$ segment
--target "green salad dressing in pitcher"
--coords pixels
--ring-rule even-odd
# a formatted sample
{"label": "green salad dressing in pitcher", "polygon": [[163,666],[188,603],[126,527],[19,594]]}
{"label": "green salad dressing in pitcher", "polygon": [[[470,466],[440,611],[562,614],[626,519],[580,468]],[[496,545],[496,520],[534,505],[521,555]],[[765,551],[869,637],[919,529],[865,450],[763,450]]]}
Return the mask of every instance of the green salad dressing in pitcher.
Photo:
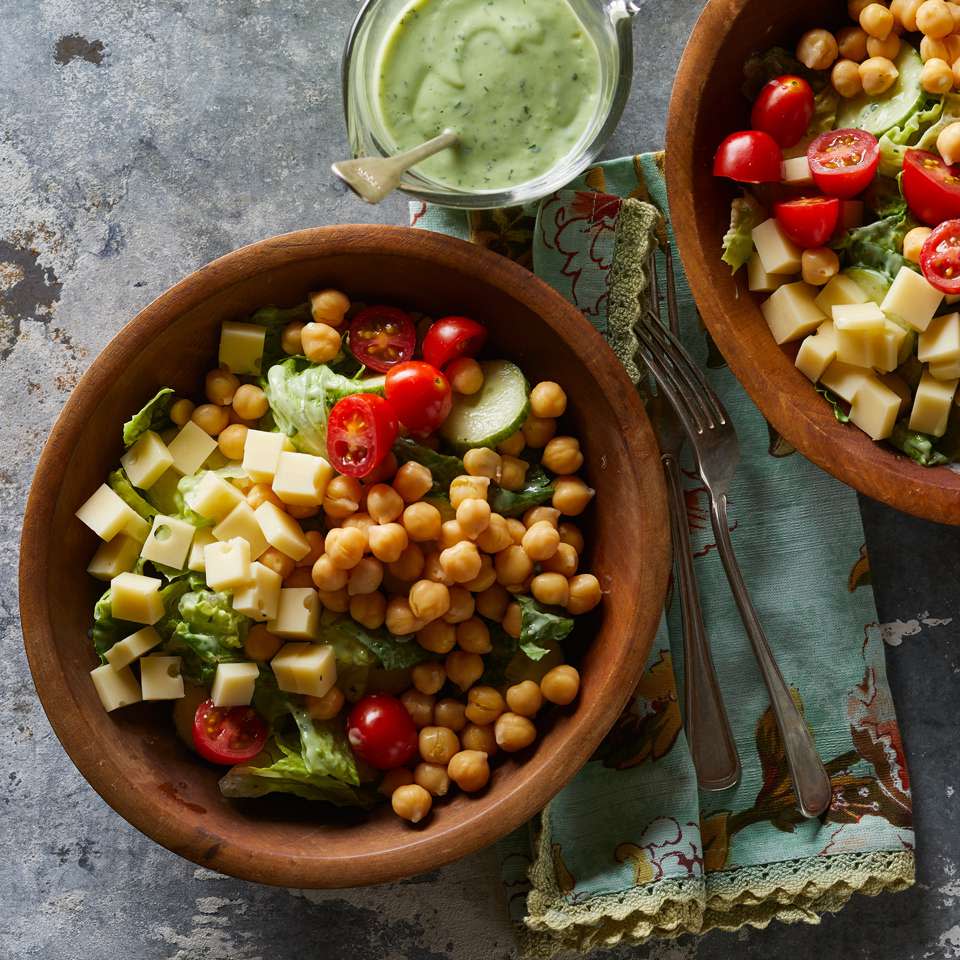
{"label": "green salad dressing in pitcher", "polygon": [[543,175],[570,154],[590,127],[601,103],[601,62],[596,45],[567,0],[414,0],[397,20],[380,50],[378,100],[384,123],[400,150],[412,147],[451,127],[460,135],[460,145],[419,164],[418,171],[438,183],[467,190],[495,190],[520,184]]}

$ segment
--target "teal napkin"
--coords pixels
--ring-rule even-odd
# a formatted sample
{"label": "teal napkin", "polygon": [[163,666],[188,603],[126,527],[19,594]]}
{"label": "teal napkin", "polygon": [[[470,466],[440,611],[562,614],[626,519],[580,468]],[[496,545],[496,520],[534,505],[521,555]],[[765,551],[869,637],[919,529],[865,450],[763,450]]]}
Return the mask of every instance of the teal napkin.
{"label": "teal napkin", "polygon": [[[797,812],[779,735],[712,538],[706,492],[689,462],[685,471],[687,513],[707,628],[743,766],[742,782],[723,793],[699,793],[681,719],[682,649],[679,603],[672,598],[635,697],[592,760],[534,821],[500,844],[503,877],[524,953],[539,956],[720,928],[763,927],[772,921],[817,923],[821,913],[841,908],[853,894],[903,890],[914,882],[914,859],[909,778],[889,687],[856,495],[797,454],[772,431],[725,365],[699,320],[684,274],[677,275],[684,343],[704,368],[735,422],[743,455],[730,495],[730,531],[754,600],[785,677],[810,724],[833,783],[833,804],[821,820],[805,821]],[[661,154],[600,164],[535,208],[464,213],[414,203],[411,223],[477,242],[527,265],[569,299],[604,334],[635,379],[640,379],[630,333],[645,280],[642,267],[651,232],[651,205],[668,218]],[[662,241],[672,242],[669,221],[657,218]]]}

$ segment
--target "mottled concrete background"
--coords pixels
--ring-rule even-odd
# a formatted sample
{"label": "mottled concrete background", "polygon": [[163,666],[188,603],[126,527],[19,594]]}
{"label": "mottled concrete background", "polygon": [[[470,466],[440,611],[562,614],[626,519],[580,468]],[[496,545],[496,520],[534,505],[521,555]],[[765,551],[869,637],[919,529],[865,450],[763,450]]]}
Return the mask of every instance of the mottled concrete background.
{"label": "mottled concrete background", "polygon": [[[232,248],[270,234],[323,223],[402,218],[400,202],[377,211],[360,205],[330,182],[326,165],[345,151],[338,92],[338,57],[356,3],[351,0],[0,0],[0,597],[0,811],[0,956],[28,960],[191,960],[449,958],[507,958],[512,948],[493,857],[489,852],[409,882],[360,891],[318,893],[257,887],[199,869],[152,844],[112,813],[77,774],[49,729],[33,690],[21,649],[15,582],[20,519],[37,453],[63,401],[90,360],[129,317],[182,275]],[[675,960],[726,956],[888,958],[960,957],[960,900],[956,728],[960,536],[864,505],[881,609],[891,647],[891,670],[914,773],[921,882],[907,895],[858,901],[817,928],[788,927],[653,946],[629,954]],[[652,0],[635,45],[639,67],[635,93],[609,155],[659,147],[673,71],[701,0]]]}

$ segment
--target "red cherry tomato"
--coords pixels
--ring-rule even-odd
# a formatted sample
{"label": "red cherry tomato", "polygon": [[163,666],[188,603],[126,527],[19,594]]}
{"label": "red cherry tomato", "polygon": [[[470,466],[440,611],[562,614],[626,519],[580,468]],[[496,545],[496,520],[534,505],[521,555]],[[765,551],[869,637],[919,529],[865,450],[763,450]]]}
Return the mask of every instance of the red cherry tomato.
{"label": "red cherry tomato", "polygon": [[831,197],[810,197],[774,203],[774,213],[777,221],[788,237],[801,248],[807,249],[823,246],[833,235],[837,226],[841,210],[841,201]]}
{"label": "red cherry tomato", "polygon": [[209,698],[200,704],[195,713],[192,733],[194,745],[198,753],[206,759],[216,764],[231,765],[248,761],[257,755],[263,748],[268,735],[267,724],[251,706],[240,706],[225,708],[216,707]]}
{"label": "red cherry tomato", "polygon": [[353,394],[338,401],[330,412],[327,425],[327,449],[330,462],[337,471],[348,476],[362,478],[371,473],[390,452],[398,433],[397,418],[390,404],[381,397],[373,394]]}
{"label": "red cherry tomato", "polygon": [[441,369],[454,360],[464,357],[473,357],[482,349],[487,337],[487,331],[484,326],[466,317],[452,316],[438,320],[431,325],[424,339],[423,348],[423,357],[425,361]]}
{"label": "red cherry tomato", "polygon": [[960,293],[960,218],[940,223],[929,236],[922,247],[920,262],[922,273],[929,283],[944,294],[951,295]]}
{"label": "red cherry tomato", "polygon": [[730,135],[722,142],[715,157],[713,171],[714,175],[745,183],[777,182],[781,181],[781,167],[782,157],[780,148],[775,140],[768,133],[753,130],[738,132]]}
{"label": "red cherry tomato", "polygon": [[781,147],[787,148],[795,145],[802,139],[813,117],[815,108],[813,91],[807,81],[797,76],[785,75],[770,81],[761,90],[753,106],[751,117],[751,127],[771,135]]}
{"label": "red cherry tomato", "polygon": [[446,418],[452,406],[452,393],[450,385],[444,374],[436,367],[423,361],[408,361],[392,368],[386,375],[386,396],[401,423],[415,433],[426,434],[436,430]]}
{"label": "red cherry tomato", "polygon": [[384,693],[375,693],[363,697],[350,711],[347,721],[347,737],[352,748],[359,758],[379,770],[388,770],[403,766],[414,756],[418,748],[418,734],[410,715],[399,699]]}
{"label": "red cherry tomato", "polygon": [[349,349],[361,363],[379,372],[385,373],[394,365],[412,358],[416,347],[416,328],[410,316],[402,310],[388,306],[371,306],[358,312],[350,324],[349,335]]}
{"label": "red cherry tomato", "polygon": [[807,151],[807,158],[815,184],[824,194],[845,199],[852,198],[865,190],[874,179],[879,163],[880,154],[878,139],[868,132],[856,129],[840,129],[825,133],[812,140]]}
{"label": "red cherry tomato", "polygon": [[928,225],[935,226],[945,221],[960,218],[960,166],[948,166],[938,155],[920,150],[908,150],[904,158],[902,186],[904,196],[909,207],[916,217]]}

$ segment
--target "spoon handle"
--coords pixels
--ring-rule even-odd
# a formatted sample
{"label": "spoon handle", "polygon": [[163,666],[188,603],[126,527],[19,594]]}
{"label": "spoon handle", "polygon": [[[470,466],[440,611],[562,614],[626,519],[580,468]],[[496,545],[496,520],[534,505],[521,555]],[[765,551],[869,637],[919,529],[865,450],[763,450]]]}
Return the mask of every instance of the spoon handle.
{"label": "spoon handle", "polygon": [[456,144],[458,140],[458,135],[455,131],[448,129],[436,137],[422,144],[395,155],[388,161],[396,168],[396,172],[400,173],[435,154]]}

